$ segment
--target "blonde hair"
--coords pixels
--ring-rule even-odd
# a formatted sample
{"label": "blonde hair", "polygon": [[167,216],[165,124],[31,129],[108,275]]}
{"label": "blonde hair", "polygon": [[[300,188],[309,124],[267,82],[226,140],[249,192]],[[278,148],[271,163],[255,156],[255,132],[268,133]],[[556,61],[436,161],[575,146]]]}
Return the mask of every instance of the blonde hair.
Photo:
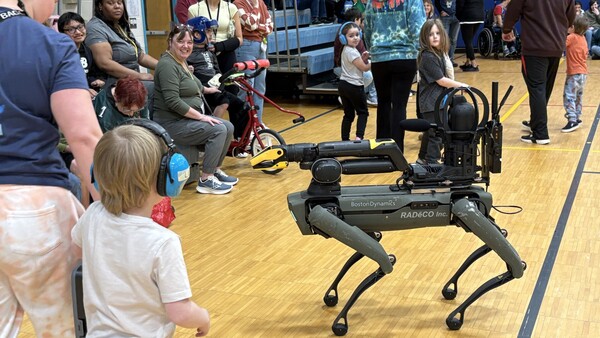
{"label": "blonde hair", "polygon": [[[438,19],[433,19],[425,21],[425,22],[421,28],[419,37],[420,47],[419,56],[418,54],[417,63],[419,64],[421,60],[422,53],[425,51],[429,51],[437,55],[438,57],[443,58],[445,53],[449,51],[450,44],[448,35],[443,26],[442,22]],[[434,25],[438,28],[440,35],[440,43],[437,49],[430,45],[429,36]]]}
{"label": "blonde hair", "polygon": [[167,148],[163,141],[149,130],[143,127],[134,125],[123,125],[115,128],[102,136],[95,149],[93,175],[98,185],[102,203],[107,210],[113,214],[118,216],[125,211],[142,206],[153,191],[156,191],[157,179],[161,159]]}

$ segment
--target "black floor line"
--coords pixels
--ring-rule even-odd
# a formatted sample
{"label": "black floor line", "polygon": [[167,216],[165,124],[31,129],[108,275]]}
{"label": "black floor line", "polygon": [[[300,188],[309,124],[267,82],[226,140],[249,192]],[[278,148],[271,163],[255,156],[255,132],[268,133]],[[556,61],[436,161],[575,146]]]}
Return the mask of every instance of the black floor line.
{"label": "black floor line", "polygon": [[600,171],[583,171],[584,174],[600,174]]}
{"label": "black floor line", "polygon": [[282,133],[284,132],[300,126],[313,120],[328,114],[338,109],[340,107],[339,106],[334,108],[317,115],[311,118],[304,121],[303,123],[295,124],[289,127],[283,129],[278,133]]}
{"label": "black floor line", "polygon": [[552,270],[559,251],[559,249],[575,198],[584,171],[584,167],[589,155],[591,146],[597,129],[600,115],[600,106],[599,106],[585,144],[580,158],[558,221],[550,244],[539,275],[519,332],[517,337],[531,337],[537,320],[542,302],[544,298]]}

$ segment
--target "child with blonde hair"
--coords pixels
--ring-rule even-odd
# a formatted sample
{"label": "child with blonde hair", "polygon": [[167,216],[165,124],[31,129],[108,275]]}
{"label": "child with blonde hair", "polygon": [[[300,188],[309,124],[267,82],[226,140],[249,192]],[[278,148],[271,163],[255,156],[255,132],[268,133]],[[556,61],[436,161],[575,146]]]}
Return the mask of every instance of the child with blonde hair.
{"label": "child with blonde hair", "polygon": [[[443,92],[446,88],[468,87],[467,84],[455,81],[449,70],[452,69],[451,61],[447,56],[450,45],[449,38],[443,26],[442,22],[438,19],[432,19],[425,22],[422,27],[420,33],[420,49],[417,60],[419,74],[418,97],[418,103],[420,112],[425,120],[435,124],[435,103],[437,99]],[[434,164],[440,161],[442,141],[440,137],[435,135],[434,131],[430,129],[429,131],[424,133],[422,140],[417,162],[421,164]]]}
{"label": "child with blonde hair", "polygon": [[583,100],[583,92],[587,77],[587,65],[586,61],[588,53],[587,44],[585,37],[585,33],[588,29],[588,25],[584,17],[576,17],[573,26],[569,28],[569,34],[566,40],[566,49],[567,75],[565,80],[563,96],[563,104],[566,112],[565,116],[568,121],[561,131],[565,133],[571,132],[579,128],[582,122],[581,120]]}
{"label": "child with blonde hair", "polygon": [[[121,125],[105,133],[98,143],[94,155],[93,175],[102,198],[90,206],[72,230],[73,241],[82,248],[83,285],[84,305],[87,316],[88,337],[107,336],[173,337],[176,325],[197,329],[197,337],[208,334],[210,323],[208,311],[190,300],[192,294],[178,235],[151,220],[152,207],[161,200],[167,179],[164,171],[168,170],[176,178],[185,171],[174,171],[171,165],[172,151],[165,143],[169,137],[160,126],[151,121],[140,120],[139,125]],[[147,124],[154,124],[155,128],[149,128]],[[178,180],[183,184],[187,177]]]}

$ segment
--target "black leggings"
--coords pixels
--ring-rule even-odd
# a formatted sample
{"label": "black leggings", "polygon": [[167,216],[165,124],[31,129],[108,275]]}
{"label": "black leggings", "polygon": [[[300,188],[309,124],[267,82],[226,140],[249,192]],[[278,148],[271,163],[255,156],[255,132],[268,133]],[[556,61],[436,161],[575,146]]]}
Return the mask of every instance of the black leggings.
{"label": "black leggings", "polygon": [[466,53],[468,60],[475,60],[475,57],[473,45],[473,40],[476,33],[480,25],[478,22],[474,24],[461,24],[460,27],[462,37],[465,44]]}
{"label": "black leggings", "polygon": [[341,136],[342,140],[350,140],[350,133],[352,124],[356,115],[358,116],[356,128],[356,137],[363,139],[365,132],[368,116],[369,116],[366,99],[366,95],[364,91],[364,86],[359,86],[348,83],[344,80],[340,80],[338,86],[338,91],[341,98],[344,109],[344,115],[341,126]]}

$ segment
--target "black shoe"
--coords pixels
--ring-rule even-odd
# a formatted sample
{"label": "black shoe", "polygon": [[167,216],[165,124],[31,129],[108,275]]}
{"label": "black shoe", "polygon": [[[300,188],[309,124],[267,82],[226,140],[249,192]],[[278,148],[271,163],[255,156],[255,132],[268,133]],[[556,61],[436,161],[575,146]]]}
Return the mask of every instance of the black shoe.
{"label": "black shoe", "polygon": [[596,55],[593,55],[591,59],[594,60],[599,60],[600,58],[600,56]]}
{"label": "black shoe", "polygon": [[577,123],[580,125],[582,125],[582,120],[578,119],[577,118]]}
{"label": "black shoe", "polygon": [[464,64],[459,66],[460,69],[464,70],[465,68],[472,67],[472,65],[470,64],[466,64],[466,63]]}
{"label": "black shoe", "polygon": [[530,134],[531,135],[526,135],[521,137],[521,141],[526,143],[535,144],[545,145],[550,143],[550,139],[538,139],[534,137],[534,136]]}
{"label": "black shoe", "polygon": [[458,67],[458,64],[453,61],[452,62],[453,67]]}
{"label": "black shoe", "polygon": [[580,126],[581,125],[577,122],[573,122],[569,121],[566,126],[561,129],[562,132],[565,133],[571,132],[579,128]]}
{"label": "black shoe", "polygon": [[335,20],[336,19],[332,18],[322,17],[324,18],[320,18],[319,20],[321,24],[333,24]]}
{"label": "black shoe", "polygon": [[313,18],[312,23],[311,21],[311,25],[321,25],[322,23],[320,19],[318,18]]}
{"label": "black shoe", "polygon": [[462,69],[465,72],[478,72],[479,70],[478,66],[476,67],[471,66],[473,65],[469,65],[469,66]]}
{"label": "black shoe", "polygon": [[522,121],[522,125],[521,125],[523,130],[530,132],[531,132],[531,128],[530,123],[529,121]]}

